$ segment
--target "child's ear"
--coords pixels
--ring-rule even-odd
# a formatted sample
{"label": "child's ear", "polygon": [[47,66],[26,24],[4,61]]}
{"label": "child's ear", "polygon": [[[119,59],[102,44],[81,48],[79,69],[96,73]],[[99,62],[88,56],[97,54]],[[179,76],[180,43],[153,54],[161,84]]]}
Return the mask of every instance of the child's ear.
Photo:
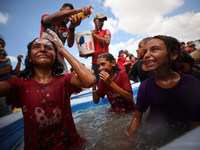
{"label": "child's ear", "polygon": [[111,64],[113,65],[111,66],[115,66],[116,63],[115,60],[112,60]]}
{"label": "child's ear", "polygon": [[178,51],[177,50],[173,50],[175,51],[171,52],[171,60],[176,60],[178,57]]}

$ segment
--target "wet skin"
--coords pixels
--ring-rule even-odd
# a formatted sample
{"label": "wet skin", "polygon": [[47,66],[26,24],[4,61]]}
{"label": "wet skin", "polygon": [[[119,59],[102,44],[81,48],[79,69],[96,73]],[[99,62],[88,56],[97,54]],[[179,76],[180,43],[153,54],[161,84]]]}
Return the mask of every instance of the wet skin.
{"label": "wet skin", "polygon": [[51,42],[45,39],[36,39],[32,45],[31,49],[31,53],[30,62],[33,62],[34,65],[39,66],[43,65],[48,66],[52,66],[54,63],[56,58],[56,54],[53,46]]}

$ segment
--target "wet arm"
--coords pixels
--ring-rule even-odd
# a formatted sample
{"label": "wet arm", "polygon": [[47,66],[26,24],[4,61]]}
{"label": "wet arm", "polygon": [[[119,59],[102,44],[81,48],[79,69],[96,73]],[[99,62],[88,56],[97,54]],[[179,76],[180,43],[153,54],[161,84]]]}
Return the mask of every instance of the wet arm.
{"label": "wet arm", "polygon": [[9,59],[10,58],[6,58],[4,59],[0,59],[0,65],[2,63],[6,63]]}
{"label": "wet arm", "polygon": [[133,93],[131,93],[125,90],[120,87],[113,81],[108,73],[104,71],[101,71],[99,75],[100,75],[100,79],[101,79],[112,88],[119,94],[121,95],[124,100],[131,102],[133,101]]}
{"label": "wet arm", "polygon": [[112,81],[110,84],[111,87],[119,94],[120,94],[120,97],[121,95],[123,99],[127,101],[132,102],[133,100],[133,93],[127,91],[119,87],[116,83]]}
{"label": "wet arm", "polygon": [[[74,44],[74,40],[75,36],[74,35],[74,31],[69,31],[69,33],[67,37],[68,47],[72,47]],[[74,27],[74,29],[75,29],[75,28]],[[71,29],[70,28],[70,30],[71,30]]]}
{"label": "wet arm", "polygon": [[72,15],[76,14],[82,11],[79,9],[74,9],[72,10],[65,10],[56,12],[50,15],[48,15],[43,18],[43,22],[46,24],[54,23],[55,22],[59,22],[71,16]]}
{"label": "wet arm", "polygon": [[126,62],[122,65],[125,67],[125,71],[128,75],[130,79],[131,77],[130,71],[131,67],[131,62]]}
{"label": "wet arm", "polygon": [[5,67],[0,69],[0,75],[7,74],[11,72],[12,70],[12,66],[8,64],[5,66]]}
{"label": "wet arm", "polygon": [[15,75],[19,75],[18,74],[20,70],[22,59],[20,59],[24,56],[20,55],[18,57],[18,62],[14,70],[11,71],[11,74]]}
{"label": "wet arm", "polygon": [[0,97],[6,96],[10,94],[11,94],[11,85],[8,83],[4,81],[3,81],[1,82],[0,83]]}
{"label": "wet arm", "polygon": [[59,22],[69,17],[72,17],[70,16],[76,14],[80,12],[84,12],[86,14],[90,13],[90,8],[92,8],[91,4],[90,6],[86,7],[82,7],[77,9],[70,10],[64,9],[54,13],[50,15],[46,16],[43,18],[43,22],[46,24],[49,24],[55,22]]}
{"label": "wet arm", "polygon": [[73,76],[71,80],[70,81],[71,84],[77,87],[85,87],[87,88],[92,86],[96,82],[95,78],[85,66],[80,62],[72,55],[67,51],[58,37],[52,30],[48,29],[47,31],[54,37],[54,42],[56,43],[58,50],[66,59],[75,71],[77,75],[78,76]]}
{"label": "wet arm", "polygon": [[136,130],[137,130],[141,123],[143,115],[144,114],[136,110],[133,118],[131,124],[129,128],[129,132],[128,139],[128,141]]}
{"label": "wet arm", "polygon": [[97,93],[96,90],[96,84],[94,84],[92,88],[93,93],[92,91],[93,95],[93,100],[95,104],[99,103],[100,97]]}
{"label": "wet arm", "polygon": [[131,75],[130,71],[131,72],[134,72],[130,70],[133,70],[135,66],[134,67],[135,63],[131,68],[131,63],[129,62],[125,62],[123,65],[125,66],[125,71],[127,72],[129,79],[132,77],[131,81],[132,79],[136,84],[138,81],[135,76]]}

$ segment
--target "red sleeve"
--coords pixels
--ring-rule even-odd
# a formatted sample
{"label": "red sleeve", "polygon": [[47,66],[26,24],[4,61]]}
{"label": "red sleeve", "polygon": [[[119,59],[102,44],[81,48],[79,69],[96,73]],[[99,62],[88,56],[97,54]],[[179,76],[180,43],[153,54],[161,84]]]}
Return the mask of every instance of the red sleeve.
{"label": "red sleeve", "polygon": [[74,93],[78,93],[82,91],[82,88],[76,87],[71,85],[70,82],[71,78],[76,75],[69,73],[68,73],[64,75],[66,79],[70,89],[69,90],[71,94]]}
{"label": "red sleeve", "polygon": [[41,24],[40,33],[40,37],[42,37],[42,35],[44,28],[43,18],[48,15],[50,14],[43,14],[41,20]]}
{"label": "red sleeve", "polygon": [[106,31],[105,34],[106,35],[110,36],[111,38],[111,33],[109,29],[104,30]]}
{"label": "red sleeve", "polygon": [[105,94],[106,94],[106,90],[104,85],[104,81],[103,81],[100,79],[99,78],[98,87],[97,93],[100,97],[104,98]]}
{"label": "red sleeve", "polygon": [[8,83],[11,85],[12,92],[8,97],[7,95],[6,100],[7,104],[18,103],[20,103],[20,97],[21,97],[20,95],[21,91],[20,93],[21,81],[24,79],[16,78],[10,78],[4,81]]}
{"label": "red sleeve", "polygon": [[132,92],[132,88],[131,85],[130,80],[126,72],[125,71],[121,71],[121,77],[119,78],[123,79],[123,85],[122,85],[124,90],[131,92]]}

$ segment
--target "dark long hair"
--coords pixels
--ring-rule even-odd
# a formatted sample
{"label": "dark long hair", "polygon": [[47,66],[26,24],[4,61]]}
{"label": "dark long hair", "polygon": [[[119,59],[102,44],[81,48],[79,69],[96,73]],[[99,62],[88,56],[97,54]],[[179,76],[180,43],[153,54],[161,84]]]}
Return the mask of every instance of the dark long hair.
{"label": "dark long hair", "polygon": [[[162,35],[157,35],[152,38],[153,39],[158,39],[162,40],[165,44],[167,48],[168,56],[167,54],[168,58],[168,66],[169,66],[168,70],[171,74],[171,70],[178,72],[180,65],[181,67],[180,56],[181,49],[180,46],[180,42],[175,38],[170,36]],[[176,51],[178,52],[178,56],[177,59],[176,59],[172,61],[170,56],[171,52],[174,52],[172,51]]]}
{"label": "dark long hair", "polygon": [[[180,58],[181,62],[182,63],[187,63],[188,65],[189,63],[190,68],[190,72],[194,66],[194,58],[191,57],[191,56],[185,49],[181,48],[181,60]],[[182,64],[181,65],[180,69],[182,70],[184,67],[183,68]]]}
{"label": "dark long hair", "polygon": [[[31,50],[32,44],[33,44],[35,40],[39,39],[41,38],[35,38],[34,40],[27,45],[28,50],[25,60],[25,68],[18,76],[18,77],[26,79],[34,77],[35,74],[34,65],[33,63],[29,61],[31,56]],[[43,38],[41,39],[45,39],[51,42],[54,48],[56,53],[56,57],[55,62],[52,66],[52,71],[54,76],[60,76],[64,69],[64,67],[60,57],[59,56],[57,48],[54,42],[50,41],[49,39]]]}
{"label": "dark long hair", "polygon": [[104,53],[99,55],[98,56],[96,59],[96,60],[100,58],[104,58],[111,63],[112,63],[113,59],[115,62],[115,66],[113,67],[113,71],[116,72],[121,71],[121,70],[118,65],[117,66],[116,60],[112,54],[108,53]]}

